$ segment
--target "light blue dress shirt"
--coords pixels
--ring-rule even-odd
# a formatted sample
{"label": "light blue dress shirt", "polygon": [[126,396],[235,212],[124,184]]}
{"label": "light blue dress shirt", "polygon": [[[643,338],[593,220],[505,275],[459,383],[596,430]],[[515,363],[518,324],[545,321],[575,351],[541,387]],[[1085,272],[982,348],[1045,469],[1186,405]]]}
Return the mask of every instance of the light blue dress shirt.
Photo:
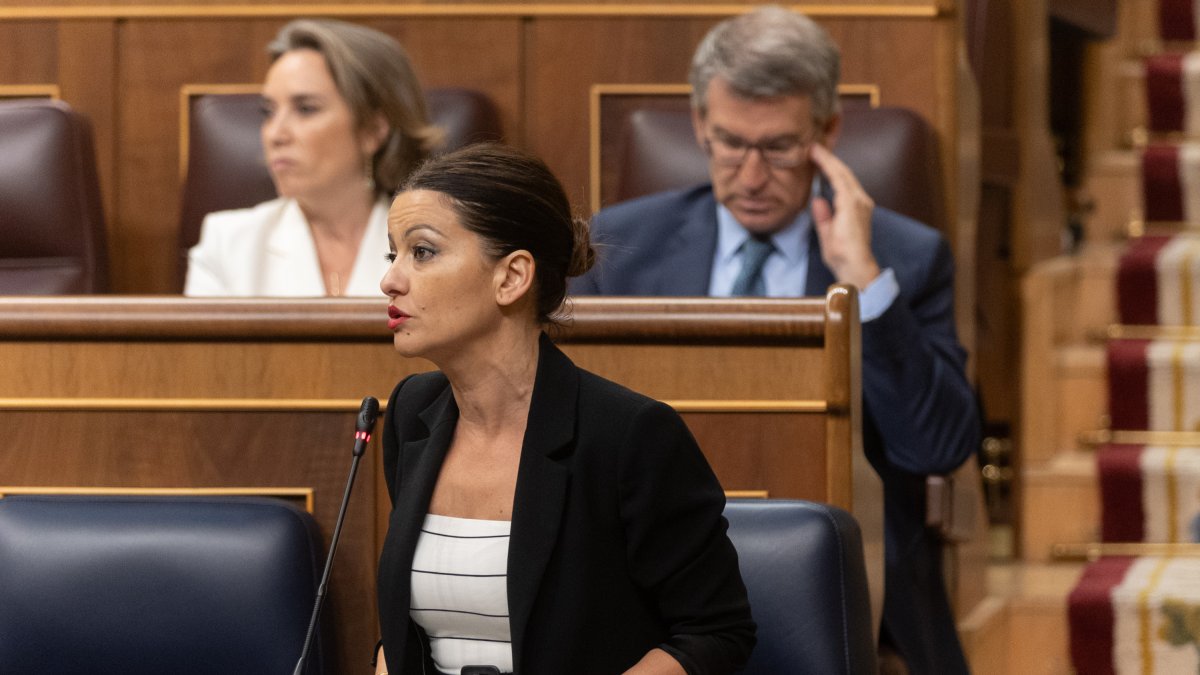
{"label": "light blue dress shirt", "polygon": [[[775,249],[767,259],[762,271],[767,297],[799,297],[804,295],[808,269],[809,240],[812,221],[810,210],[806,209],[791,223],[770,237]],[[718,234],[709,287],[709,295],[715,297],[729,297],[742,266],[740,249],[750,235],[737,221],[727,207],[717,204]],[[887,267],[866,289],[860,289],[860,320],[865,323],[882,315],[899,296],[899,287],[892,269]]]}

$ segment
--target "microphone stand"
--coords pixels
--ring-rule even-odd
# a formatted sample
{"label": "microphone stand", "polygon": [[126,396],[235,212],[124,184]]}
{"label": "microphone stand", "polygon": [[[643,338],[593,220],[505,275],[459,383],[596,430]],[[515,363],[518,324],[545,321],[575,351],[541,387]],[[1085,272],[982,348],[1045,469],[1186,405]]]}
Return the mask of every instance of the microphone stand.
{"label": "microphone stand", "polygon": [[379,404],[375,397],[368,397],[363,400],[357,420],[352,463],[332,537],[330,546],[300,657],[292,675],[303,675],[321,610],[326,593],[332,565],[360,460],[370,440],[372,431],[378,414]]}

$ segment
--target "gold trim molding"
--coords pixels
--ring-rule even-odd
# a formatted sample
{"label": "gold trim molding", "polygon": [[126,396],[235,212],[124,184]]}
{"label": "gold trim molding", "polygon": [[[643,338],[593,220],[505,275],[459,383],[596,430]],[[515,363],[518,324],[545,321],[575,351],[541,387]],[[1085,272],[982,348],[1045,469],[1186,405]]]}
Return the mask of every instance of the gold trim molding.
{"label": "gold trim molding", "polygon": [[1200,326],[1174,325],[1134,325],[1112,324],[1105,330],[1103,337],[1109,339],[1172,340],[1191,341],[1200,340]]}
{"label": "gold trim molding", "polygon": [[[184,411],[193,412],[358,412],[361,400],[347,399],[257,399],[235,398],[49,398],[0,398],[0,411],[41,411],[45,410],[103,412],[133,412],[137,411],[166,412]],[[386,403],[381,403],[381,408],[386,407]]]}
{"label": "gold trim molding", "polygon": [[181,185],[186,181],[189,157],[190,139],[190,98],[197,96],[206,95],[257,94],[261,92],[261,84],[238,84],[186,84],[181,87],[179,96],[180,110],[179,142],[180,154],[179,174]]}
{"label": "gold trim molding", "polygon": [[827,413],[829,409],[827,402],[814,400],[785,400],[779,401],[767,400],[666,400],[664,402],[680,413],[815,413],[820,414]]}
{"label": "gold trim molding", "polygon": [[1051,558],[1060,561],[1077,561],[1082,560],[1093,561],[1101,557],[1142,556],[1187,557],[1200,557],[1200,543],[1156,543],[1140,542],[1118,543],[1091,542],[1089,543],[1061,543],[1052,545]]}
{"label": "gold trim molding", "polygon": [[52,100],[61,100],[61,90],[58,84],[50,83],[46,84],[8,85],[0,85],[0,99],[33,98],[48,98]]}
{"label": "gold trim molding", "polygon": [[1081,433],[1077,438],[1081,446],[1089,449],[1108,444],[1162,446],[1174,446],[1181,447],[1185,446],[1200,447],[1200,432],[1192,431],[1164,431],[1099,429],[1094,431]]}
{"label": "gold trim molding", "polygon": [[303,501],[306,512],[312,514],[314,507],[314,489],[310,487],[227,487],[223,488],[205,487],[172,488],[104,487],[56,487],[0,486],[0,499],[10,495],[69,495],[119,496],[254,496],[275,497]]}
{"label": "gold trim molding", "polygon": [[[250,398],[0,398],[0,412],[29,411],[118,412],[358,412],[361,400],[347,399],[272,399]],[[663,402],[681,413],[780,413],[823,414],[829,411],[828,402],[817,400],[667,400]],[[386,400],[382,400],[380,409],[386,409]]]}
{"label": "gold trim molding", "polygon": [[769,490],[724,490],[727,499],[769,499]]}
{"label": "gold trim molding", "polygon": [[[0,20],[37,20],[273,18],[317,15],[335,17],[575,17],[618,18],[651,17],[723,17],[751,11],[755,6],[743,4],[568,4],[562,3],[494,4],[473,3],[459,4],[276,4],[257,5],[216,4],[212,5],[165,5],[23,6],[0,8]],[[940,8],[935,4],[905,5],[871,4],[808,5],[798,4],[791,7],[812,17],[835,18],[935,19],[954,15],[952,10]]]}

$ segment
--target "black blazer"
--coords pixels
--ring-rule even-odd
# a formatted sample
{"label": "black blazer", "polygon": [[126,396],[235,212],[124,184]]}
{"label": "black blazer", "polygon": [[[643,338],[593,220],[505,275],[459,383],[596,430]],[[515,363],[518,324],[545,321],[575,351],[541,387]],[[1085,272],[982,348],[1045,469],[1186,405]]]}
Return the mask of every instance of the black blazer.
{"label": "black blazer", "polygon": [[[690,674],[730,673],[745,662],[754,643],[754,628],[734,549],[726,535],[723,492],[686,426],[671,408],[578,368],[543,335],[528,421],[518,471],[511,529],[507,583],[514,664],[520,675],[576,673],[614,674],[633,666],[647,651],[659,646],[679,660]],[[386,481],[393,506],[379,567],[378,598],[383,643],[392,675],[433,672],[426,638],[409,616],[411,564],[419,532],[459,414],[447,378],[437,372],[413,376],[400,383],[391,396],[382,440]]]}

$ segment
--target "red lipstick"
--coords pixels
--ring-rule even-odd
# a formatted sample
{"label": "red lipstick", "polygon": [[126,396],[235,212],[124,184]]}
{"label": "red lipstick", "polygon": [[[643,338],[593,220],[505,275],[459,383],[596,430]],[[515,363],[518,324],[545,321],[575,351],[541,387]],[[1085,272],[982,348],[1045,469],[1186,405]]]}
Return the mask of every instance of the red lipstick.
{"label": "red lipstick", "polygon": [[393,306],[388,306],[388,315],[389,319],[388,324],[389,329],[394,331],[404,323],[410,316]]}

